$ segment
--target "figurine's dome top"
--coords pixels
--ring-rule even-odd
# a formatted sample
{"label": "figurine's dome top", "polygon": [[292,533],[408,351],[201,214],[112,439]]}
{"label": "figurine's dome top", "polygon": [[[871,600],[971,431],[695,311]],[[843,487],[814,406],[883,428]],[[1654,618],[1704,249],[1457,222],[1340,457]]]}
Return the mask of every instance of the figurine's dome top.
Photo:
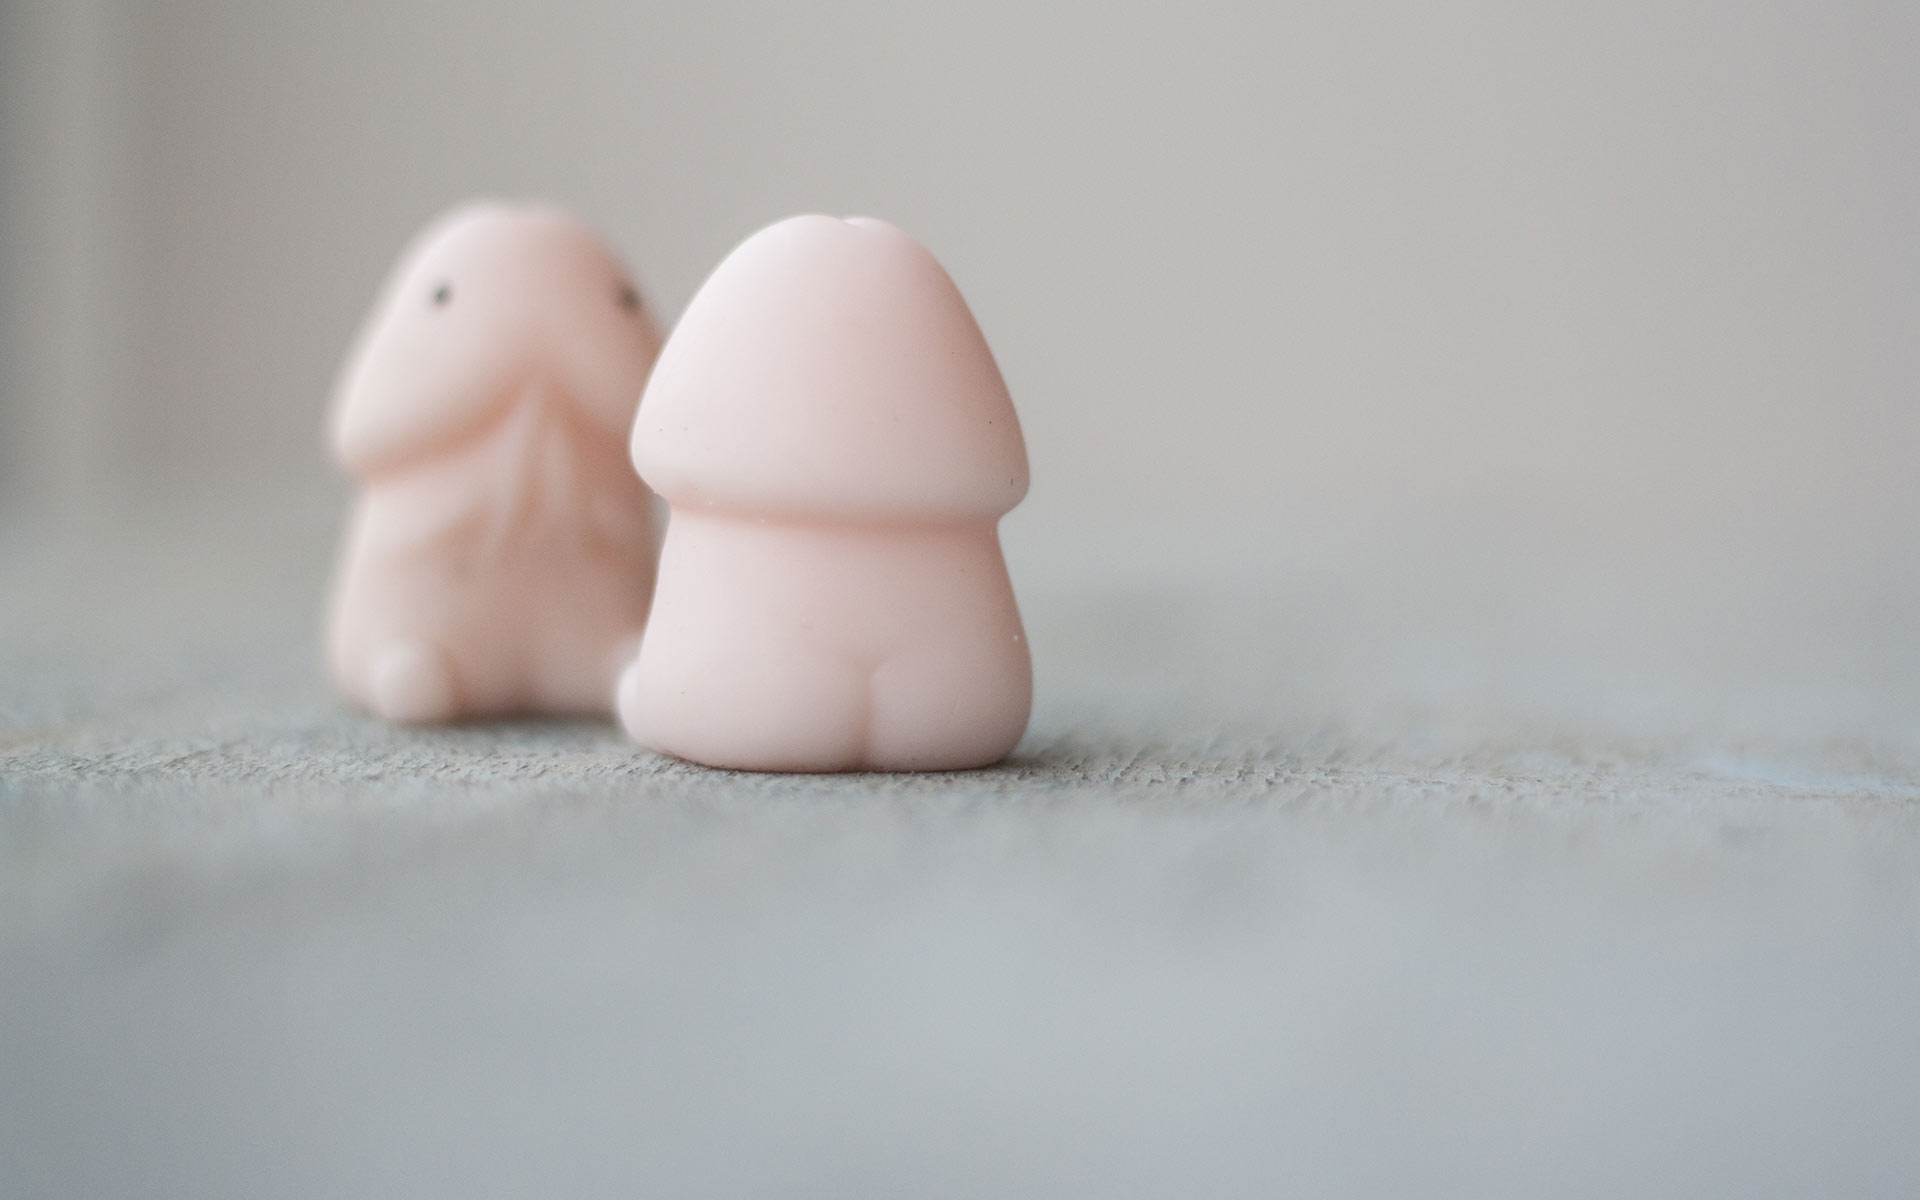
{"label": "figurine's dome top", "polygon": [[920,521],[991,520],[1017,505],[1029,485],[1025,448],[1010,397],[987,345],[961,294],[933,256],[909,235],[879,220],[802,216],[776,223],[747,239],[724,260],[694,297],[655,367],[633,427],[633,461],[648,484],[675,505],[784,515]]}
{"label": "figurine's dome top", "polygon": [[388,280],[341,373],[332,413],[332,442],[343,463],[360,475],[415,458],[459,438],[533,381],[559,386],[579,416],[616,442],[629,431],[634,407],[660,343],[658,328],[619,257],[587,226],[558,208],[536,203],[477,202],[456,209],[435,221],[410,244]]}

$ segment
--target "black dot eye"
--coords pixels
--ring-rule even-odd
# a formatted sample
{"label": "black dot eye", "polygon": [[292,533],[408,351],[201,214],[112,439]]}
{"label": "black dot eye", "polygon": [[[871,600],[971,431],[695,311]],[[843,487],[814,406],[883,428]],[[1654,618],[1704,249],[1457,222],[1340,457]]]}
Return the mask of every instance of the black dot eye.
{"label": "black dot eye", "polygon": [[442,283],[432,292],[431,301],[435,307],[444,307],[449,303],[452,297],[451,283]]}
{"label": "black dot eye", "polygon": [[635,288],[629,284],[623,284],[618,291],[617,297],[619,305],[627,311],[637,311],[640,306],[640,298]]}

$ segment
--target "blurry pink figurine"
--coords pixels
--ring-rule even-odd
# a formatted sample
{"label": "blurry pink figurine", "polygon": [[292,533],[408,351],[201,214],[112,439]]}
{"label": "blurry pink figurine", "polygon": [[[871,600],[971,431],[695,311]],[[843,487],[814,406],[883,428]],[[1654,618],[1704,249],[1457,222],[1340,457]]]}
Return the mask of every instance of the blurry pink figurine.
{"label": "blurry pink figurine", "polygon": [[986,342],[958,290],[931,254],[904,232],[877,220],[804,216],[773,225],[745,241],[712,273],[669,340],[641,402],[631,441],[635,466],[672,508],[652,616],[638,656],[619,683],[619,716],[636,740],[668,754],[719,767],[792,771],[955,769],[992,764],[1012,751],[1028,721],[1032,688],[1029,656],[995,525],[1026,494],[1029,470],[1015,411]]}
{"label": "blurry pink figurine", "polygon": [[457,210],[432,225],[403,256],[345,366],[332,411],[332,448],[361,484],[332,604],[328,659],[346,697],[386,719],[419,722],[519,713],[605,713],[646,620],[657,546],[650,497],[621,450],[661,337],[620,261],[592,231],[561,211],[539,206],[479,204]]}

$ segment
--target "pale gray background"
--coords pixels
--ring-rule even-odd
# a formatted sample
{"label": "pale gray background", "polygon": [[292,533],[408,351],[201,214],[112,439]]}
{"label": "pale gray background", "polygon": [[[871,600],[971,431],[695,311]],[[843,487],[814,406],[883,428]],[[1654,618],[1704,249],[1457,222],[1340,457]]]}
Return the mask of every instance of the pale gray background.
{"label": "pale gray background", "polygon": [[[1913,1195],[1920,1182],[1920,349],[1920,9],[1909,3],[1204,5],[0,4],[0,1194]],[[670,765],[594,723],[394,732],[345,711],[314,668],[319,604],[347,491],[320,454],[321,408],[343,346],[399,245],[433,213],[471,194],[545,195],[604,226],[669,315],[741,236],[794,211],[878,214],[926,240],[971,300],[1020,405],[1036,482],[1004,533],[1037,661],[1035,725],[1009,767],[947,778],[755,779]]]}
{"label": "pale gray background", "polygon": [[318,412],[345,342],[400,243],[435,212],[470,194],[548,195],[605,227],[671,315],[730,246],[763,223],[798,211],[874,212],[913,230],[942,257],[975,307],[1020,404],[1035,463],[1029,522],[1074,529],[1185,531],[1237,562],[1288,563],[1312,544],[1442,536],[1534,554],[1568,544],[1663,569],[1706,555],[1779,556],[1873,578],[1920,533],[1914,485],[1920,208],[1920,12],[1907,3],[1140,5],[110,4],[4,5],[6,471],[10,503],[322,494],[335,485],[317,447]]}

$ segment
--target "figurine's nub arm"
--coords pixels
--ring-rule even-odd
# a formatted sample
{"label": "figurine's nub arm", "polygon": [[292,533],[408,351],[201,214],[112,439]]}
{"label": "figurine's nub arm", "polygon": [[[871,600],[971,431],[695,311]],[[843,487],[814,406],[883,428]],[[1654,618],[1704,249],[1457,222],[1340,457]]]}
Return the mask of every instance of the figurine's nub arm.
{"label": "figurine's nub arm", "polygon": [[338,461],[355,477],[368,480],[409,467],[468,441],[494,423],[507,399],[501,394],[462,403],[421,404],[378,412],[371,403],[356,403],[352,394],[336,407],[331,432],[332,447]]}

